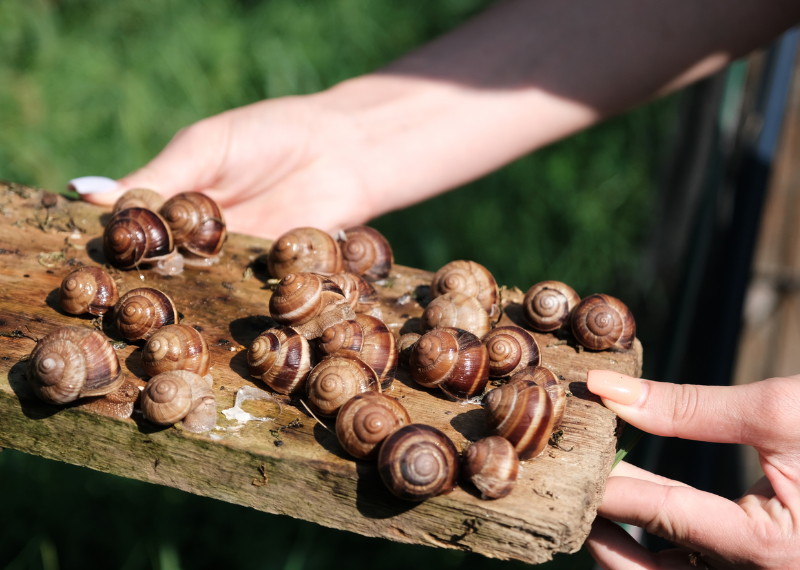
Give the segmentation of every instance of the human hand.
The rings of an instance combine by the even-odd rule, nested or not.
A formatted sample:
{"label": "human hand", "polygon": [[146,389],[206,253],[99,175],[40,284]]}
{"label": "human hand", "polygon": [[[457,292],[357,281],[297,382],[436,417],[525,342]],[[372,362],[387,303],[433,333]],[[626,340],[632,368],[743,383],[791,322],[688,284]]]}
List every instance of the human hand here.
{"label": "human hand", "polygon": [[[602,397],[605,405],[627,422],[647,432],[662,436],[713,442],[746,444],[756,447],[765,476],[751,487],[744,496],[735,502],[650,473],[624,462],[618,464],[609,477],[605,495],[587,542],[588,550],[604,570],[694,569],[701,568],[800,569],[800,376],[771,379],[743,386],[715,387],[669,384],[636,379],[609,371],[590,371],[588,378],[588,390]],[[679,548],[653,554],[643,548],[621,528],[608,520],[635,525],[676,544]]]}

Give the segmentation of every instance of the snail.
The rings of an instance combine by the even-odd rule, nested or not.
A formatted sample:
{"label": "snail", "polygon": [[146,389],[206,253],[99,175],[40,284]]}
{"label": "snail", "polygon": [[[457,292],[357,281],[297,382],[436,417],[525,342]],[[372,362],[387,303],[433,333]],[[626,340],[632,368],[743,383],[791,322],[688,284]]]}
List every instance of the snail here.
{"label": "snail", "polygon": [[30,357],[27,372],[27,380],[36,394],[41,400],[53,404],[64,404],[83,397],[105,395],[118,389],[125,380],[116,354],[111,345],[102,334],[89,328],[67,326],[58,328],[39,340]]}
{"label": "snail", "polygon": [[182,324],[172,324],[161,328],[149,338],[142,351],[142,367],[147,375],[153,377],[164,372],[176,370],[184,370],[196,373],[202,376],[207,374],[210,366],[208,347],[201,334],[191,326]]}
{"label": "snail", "polygon": [[341,445],[349,454],[357,458],[364,459],[376,457],[381,443],[392,433],[403,426],[411,423],[408,413],[402,405],[395,399],[384,394],[369,391],[353,397],[343,405],[338,414],[336,422],[336,434]]}
{"label": "snail", "polygon": [[140,394],[139,384],[143,387],[147,384],[137,379],[132,380],[126,379],[118,389],[110,393],[103,396],[94,396],[83,399],[79,407],[86,409],[103,416],[121,419],[126,419],[131,417],[136,403]]}
{"label": "snail", "polygon": [[161,260],[173,254],[174,244],[171,232],[165,221],[157,213],[141,208],[130,208],[114,213],[105,228],[103,238],[104,255],[112,266],[122,269],[131,269],[143,262],[151,262]]}
{"label": "snail", "polygon": [[523,311],[526,322],[535,330],[542,332],[548,332],[558,329],[568,323],[571,312],[580,301],[580,297],[572,288],[565,284],[557,281],[545,281],[533,285],[527,292],[523,301]]}
{"label": "snail", "polygon": [[571,321],[572,332],[578,342],[591,350],[604,350],[612,348],[619,350],[629,350],[633,345],[636,333],[635,321],[631,312],[626,305],[619,300],[608,295],[594,294],[582,300],[578,306],[573,310]]}
{"label": "snail", "polygon": [[378,306],[379,302],[378,295],[373,286],[363,278],[355,274],[347,272],[342,272],[329,276],[330,280],[337,284],[342,291],[350,306],[356,313],[369,313]]}
{"label": "snail", "polygon": [[498,312],[498,304],[499,292],[497,284],[491,273],[482,265],[472,261],[458,260],[446,264],[437,271],[431,283],[430,294],[432,299],[450,293],[462,293],[476,298],[488,315],[493,316]]}
{"label": "snail", "polygon": [[305,388],[305,383],[312,366],[310,345],[307,340],[290,327],[276,327],[267,330],[260,334],[255,340],[247,353],[247,362],[250,375],[259,378],[274,390],[283,394],[294,394],[301,391]]}
{"label": "snail", "polygon": [[462,462],[462,474],[464,478],[470,481],[481,491],[483,499],[498,499],[506,496],[513,490],[518,476],[519,460],[516,451],[509,441],[499,436],[489,436],[474,443],[469,447]]}
{"label": "snail", "polygon": [[116,327],[120,335],[127,341],[147,340],[161,327],[177,323],[178,319],[178,311],[169,296],[154,288],[136,288],[123,295],[116,304],[113,316]]}
{"label": "snail", "polygon": [[172,197],[161,207],[160,212],[172,231],[176,247],[180,249],[184,256],[184,264],[197,266],[206,266],[216,262],[227,236],[226,226],[221,208],[212,198],[197,192],[183,192]]}
{"label": "snail", "polygon": [[476,336],[466,331],[455,328],[444,328],[431,331],[422,336],[413,347],[409,362],[412,377],[417,383],[430,388],[438,386],[447,394],[459,400],[465,400],[481,395],[488,382],[489,367],[487,350]]}
{"label": "snail", "polygon": [[97,316],[102,316],[113,307],[119,297],[117,287],[112,277],[105,271],[98,267],[83,266],[73,271],[64,278],[59,289],[59,304],[64,311],[73,315],[80,315],[86,313]]}
{"label": "snail", "polygon": [[156,191],[144,188],[129,189],[118,199],[113,208],[112,214],[130,208],[142,208],[157,212],[161,209],[165,201],[164,197]]}
{"label": "snail", "polygon": [[301,334],[309,340],[320,336],[324,330],[342,321],[355,318],[355,314],[348,304],[341,289],[334,283],[325,277],[312,273],[292,273],[283,277],[278,284],[269,301],[270,316],[280,324],[294,327]]}
{"label": "snail", "polygon": [[275,240],[268,254],[267,262],[269,271],[272,277],[279,279],[291,273],[310,272],[328,275],[344,271],[341,252],[337,243],[329,234],[315,228],[305,227],[291,230]]}
{"label": "snail", "polygon": [[357,357],[372,368],[375,372],[381,384],[381,389],[385,391],[391,386],[397,369],[398,361],[398,354],[394,337],[392,333],[380,319],[367,315],[357,314],[354,320],[344,321],[326,329],[319,338],[317,349],[318,355],[322,357],[332,354]]}
{"label": "snail", "polygon": [[510,378],[509,384],[517,382],[531,381],[546,391],[551,401],[553,408],[554,421],[553,430],[557,430],[561,424],[567,403],[566,391],[559,381],[555,374],[547,368],[536,365],[522,369]]}
{"label": "snail", "polygon": [[210,375],[203,377],[190,371],[176,370],[159,374],[150,380],[141,395],[140,405],[144,418],[157,425],[172,425],[180,421],[187,430],[196,433],[200,433],[211,430],[216,424],[216,410]]}
{"label": "snail", "polygon": [[345,239],[338,239],[343,258],[344,269],[351,273],[362,276],[373,281],[388,278],[393,264],[393,253],[390,244],[380,232],[368,226],[354,226],[343,231]]}
{"label": "snail", "polygon": [[380,449],[378,460],[378,469],[383,482],[394,495],[401,499],[413,501],[420,501],[452,491],[455,487],[458,475],[458,456],[455,446],[445,434],[435,428],[420,424],[409,424],[397,430],[385,440]]}
{"label": "snail", "polygon": [[532,334],[518,326],[499,326],[488,333],[481,339],[487,349],[489,358],[489,373],[490,377],[498,378],[511,375],[528,366],[538,366],[541,362],[541,357],[538,345]]}
{"label": "snail", "polygon": [[476,298],[462,293],[449,293],[435,298],[426,308],[421,318],[421,328],[423,332],[436,328],[447,327],[459,328],[470,332],[479,337],[485,335],[490,329],[489,316]]}
{"label": "snail", "polygon": [[555,417],[551,400],[544,389],[529,381],[521,381],[504,385],[489,392],[484,399],[487,425],[491,434],[503,437],[512,444],[521,460],[532,458],[542,453],[553,431]]}
{"label": "snail", "polygon": [[340,408],[352,397],[362,392],[371,391],[380,392],[380,386],[377,376],[373,370],[359,359],[333,355],[325,358],[314,367],[308,377],[306,384],[307,395],[309,403],[313,409],[322,415],[330,417],[336,416]]}

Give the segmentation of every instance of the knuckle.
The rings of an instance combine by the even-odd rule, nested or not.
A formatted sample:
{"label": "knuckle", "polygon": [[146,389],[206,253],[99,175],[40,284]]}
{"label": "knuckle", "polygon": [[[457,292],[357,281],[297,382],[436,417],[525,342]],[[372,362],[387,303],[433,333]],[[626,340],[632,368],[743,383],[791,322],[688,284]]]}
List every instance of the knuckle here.
{"label": "knuckle", "polygon": [[674,429],[679,429],[690,424],[694,423],[700,410],[700,396],[697,386],[691,385],[679,385],[676,390],[674,404],[672,407],[672,424]]}

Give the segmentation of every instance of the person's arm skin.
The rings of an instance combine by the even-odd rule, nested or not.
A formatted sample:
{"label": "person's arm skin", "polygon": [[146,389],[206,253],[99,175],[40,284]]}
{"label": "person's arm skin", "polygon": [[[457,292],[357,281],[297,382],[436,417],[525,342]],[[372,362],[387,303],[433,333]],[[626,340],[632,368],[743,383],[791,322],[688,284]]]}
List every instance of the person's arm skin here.
{"label": "person's arm skin", "polygon": [[[416,202],[475,179],[528,152],[587,127],[608,116],[669,92],[716,71],[732,60],[765,43],[800,19],[800,3],[795,0],[606,0],[575,0],[569,1],[511,0],[499,2],[470,22],[375,73],[349,80],[319,94],[265,101],[218,115],[183,129],[152,163],[120,181],[119,189],[147,186],[168,195],[189,190],[208,192],[225,207],[230,229],[272,238],[295,226],[310,225],[332,231]],[[88,196],[90,201],[112,203],[120,192]]]}
{"label": "person's arm skin", "polygon": [[[612,471],[601,506],[587,542],[588,549],[604,570],[712,569],[800,569],[800,376],[773,379],[737,387],[711,387],[669,384],[635,379],[609,371],[590,371],[588,379],[588,389],[602,397],[605,404],[627,422],[643,430],[657,435],[712,442],[747,444],[757,449],[765,476],[735,502],[653,474],[623,462]],[[622,529],[607,519],[639,526],[676,544],[679,548],[654,554],[647,551]]]}

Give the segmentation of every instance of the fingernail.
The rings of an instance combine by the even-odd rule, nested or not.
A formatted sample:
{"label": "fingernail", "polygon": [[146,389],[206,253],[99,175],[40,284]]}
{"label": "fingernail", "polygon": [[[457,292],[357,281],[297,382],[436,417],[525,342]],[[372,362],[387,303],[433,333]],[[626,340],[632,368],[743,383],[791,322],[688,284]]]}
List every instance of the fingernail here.
{"label": "fingernail", "polygon": [[587,383],[588,389],[593,393],[604,398],[623,405],[629,405],[634,403],[640,396],[642,392],[642,383],[639,379],[615,372],[611,371],[597,370],[593,370],[588,372]]}
{"label": "fingernail", "polygon": [[88,194],[103,193],[114,191],[118,185],[116,180],[104,177],[94,176],[87,176],[73,179],[69,181],[67,188],[82,195]]}

